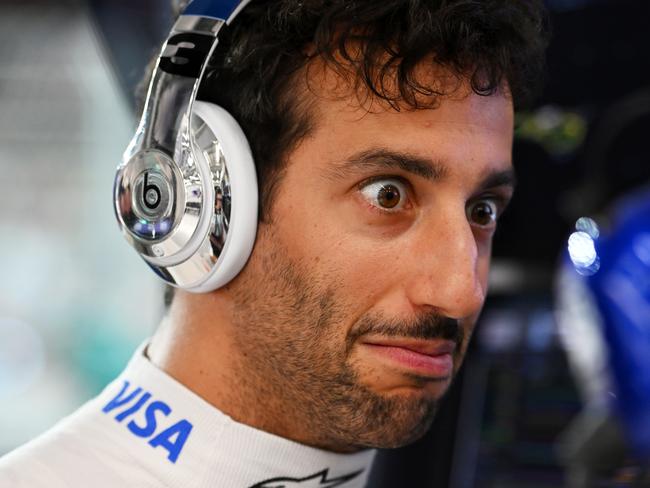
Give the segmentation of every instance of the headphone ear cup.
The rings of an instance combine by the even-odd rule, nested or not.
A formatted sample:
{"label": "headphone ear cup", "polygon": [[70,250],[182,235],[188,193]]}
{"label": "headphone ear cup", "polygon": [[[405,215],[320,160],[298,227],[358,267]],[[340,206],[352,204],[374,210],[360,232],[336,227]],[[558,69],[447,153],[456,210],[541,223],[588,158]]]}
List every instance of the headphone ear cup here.
{"label": "headphone ear cup", "polygon": [[[223,286],[235,277],[245,265],[252,251],[256,235],[258,215],[258,189],[256,171],[251,149],[244,132],[234,118],[223,107],[207,102],[195,101],[192,108],[193,127],[199,126],[213,139],[207,146],[203,143],[194,149],[195,154],[199,153],[198,163],[207,165],[214,181],[224,181],[226,188],[215,188],[213,201],[204,203],[212,205],[211,209],[201,209],[211,216],[210,232],[206,239],[212,239],[215,228],[222,228],[226,234],[223,246],[217,260],[201,281],[183,288],[191,292],[202,293],[209,292]],[[219,168],[222,173],[225,162],[225,175],[214,175],[215,168]],[[215,209],[222,209],[218,217]],[[220,151],[211,150],[218,145]],[[220,219],[226,221],[216,222]]]}

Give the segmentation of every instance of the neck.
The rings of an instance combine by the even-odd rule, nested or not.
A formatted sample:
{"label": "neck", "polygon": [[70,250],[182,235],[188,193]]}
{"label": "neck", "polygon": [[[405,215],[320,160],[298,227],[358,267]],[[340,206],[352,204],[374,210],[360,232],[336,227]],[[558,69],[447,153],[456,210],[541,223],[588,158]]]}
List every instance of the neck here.
{"label": "neck", "polygon": [[175,297],[166,316],[152,338],[147,350],[148,357],[157,366],[208,402],[235,419],[247,424],[246,419],[238,418],[237,411],[238,402],[237,397],[238,388],[233,384],[232,373],[236,368],[236,354],[231,340],[230,302],[217,294],[198,295],[176,290]]}
{"label": "neck", "polygon": [[177,291],[169,311],[151,340],[146,352],[151,362],[209,403],[238,422],[304,444],[337,452],[357,451],[323,444],[315,440],[312,433],[300,429],[307,424],[301,421],[297,409],[291,409],[291,415],[287,415],[287,408],[270,385],[257,380],[260,375],[249,372],[249,367],[241,359],[241,353],[233,340],[232,304],[224,293],[215,293],[200,295]]}

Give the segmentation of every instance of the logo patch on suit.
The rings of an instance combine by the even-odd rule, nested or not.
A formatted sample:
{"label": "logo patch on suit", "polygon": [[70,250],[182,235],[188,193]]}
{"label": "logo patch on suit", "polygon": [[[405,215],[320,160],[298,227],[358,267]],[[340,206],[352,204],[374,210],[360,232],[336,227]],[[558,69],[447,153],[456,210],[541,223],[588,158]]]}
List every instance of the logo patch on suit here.
{"label": "logo patch on suit", "polygon": [[140,438],[149,439],[148,444],[153,448],[160,447],[168,452],[167,458],[172,464],[176,462],[194,426],[185,418],[172,423],[168,418],[172,413],[172,408],[165,402],[152,398],[152,394],[139,387],[130,389],[130,382],[125,380],[124,384],[118,394],[103,407],[102,411],[107,414],[115,414],[114,419],[119,423],[123,423],[126,419],[132,418],[125,426],[132,434]]}
{"label": "logo patch on suit", "polygon": [[315,474],[302,478],[278,477],[266,480],[253,485],[248,488],[288,488],[292,487],[307,488],[332,488],[340,486],[360,475],[364,470],[359,471],[339,477],[333,478],[328,478],[329,469],[325,469]]}

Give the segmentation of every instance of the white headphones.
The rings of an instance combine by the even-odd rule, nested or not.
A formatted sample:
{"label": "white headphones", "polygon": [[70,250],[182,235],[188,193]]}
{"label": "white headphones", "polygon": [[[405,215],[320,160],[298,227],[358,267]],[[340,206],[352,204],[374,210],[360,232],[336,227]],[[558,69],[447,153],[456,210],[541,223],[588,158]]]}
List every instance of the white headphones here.
{"label": "white headphones", "polygon": [[240,272],[252,251],[257,227],[258,191],[255,167],[250,147],[242,130],[233,117],[222,108],[213,104],[196,100],[197,91],[206,70],[207,62],[218,42],[218,34],[224,25],[229,24],[250,0],[192,0],[176,22],[162,50],[154,70],[141,120],[135,135],[124,153],[114,184],[114,206],[120,229],[127,240],[159,277],[171,285],[193,292],[209,292],[224,285]]}

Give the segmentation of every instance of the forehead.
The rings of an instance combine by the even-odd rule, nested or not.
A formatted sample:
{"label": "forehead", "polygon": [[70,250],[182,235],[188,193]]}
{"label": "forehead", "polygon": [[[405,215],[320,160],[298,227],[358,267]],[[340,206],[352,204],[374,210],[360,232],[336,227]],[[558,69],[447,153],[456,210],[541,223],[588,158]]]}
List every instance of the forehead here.
{"label": "forehead", "polygon": [[490,96],[477,95],[467,81],[453,76],[443,68],[422,67],[419,76],[426,77],[437,90],[446,94],[434,99],[418,99],[425,108],[416,109],[403,103],[393,106],[363,91],[336,72],[325,67],[310,75],[309,83],[312,100],[312,131],[310,138],[319,151],[320,161],[328,161],[332,164],[346,160],[351,154],[374,148],[387,148],[450,164],[453,168],[461,168],[461,163],[473,162],[473,168],[481,171],[480,166],[495,166],[491,170],[501,170],[510,165],[514,118],[513,105],[506,87]]}
{"label": "forehead", "polygon": [[502,93],[486,96],[478,95],[465,86],[461,91],[448,96],[440,97],[432,107],[414,109],[409,107],[396,109],[379,102],[373,102],[371,106],[362,105],[354,99],[332,100],[321,99],[317,102],[318,114],[316,125],[326,126],[330,129],[335,126],[354,126],[367,131],[387,132],[392,131],[398,134],[421,130],[428,131],[431,137],[433,130],[448,133],[482,134],[511,139],[513,130],[514,114],[510,99]]}

